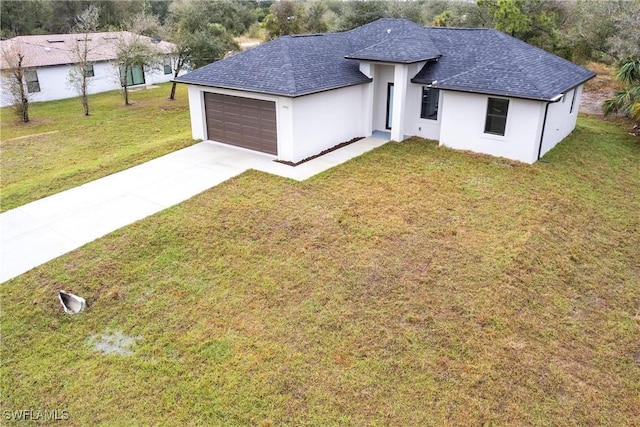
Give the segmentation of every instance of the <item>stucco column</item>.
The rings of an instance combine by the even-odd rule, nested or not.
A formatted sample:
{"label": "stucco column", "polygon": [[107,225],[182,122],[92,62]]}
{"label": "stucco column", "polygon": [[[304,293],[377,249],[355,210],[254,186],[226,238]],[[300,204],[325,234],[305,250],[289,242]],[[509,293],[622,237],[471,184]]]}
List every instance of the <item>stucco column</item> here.
{"label": "stucco column", "polygon": [[188,85],[188,95],[192,134],[192,139],[201,139],[203,140],[207,138],[205,113],[204,94],[199,87]]}
{"label": "stucco column", "polygon": [[375,65],[367,61],[360,61],[360,71],[368,77],[374,79],[374,82],[362,85],[363,90],[362,99],[362,136],[368,136],[372,135],[373,129],[374,99],[375,77],[374,75],[375,71]]}
{"label": "stucco column", "polygon": [[404,137],[406,106],[408,71],[408,65],[404,64],[396,64],[394,68],[394,83],[393,106],[393,110],[391,128],[391,140],[402,141]]}
{"label": "stucco column", "polygon": [[296,159],[296,156],[294,146],[294,138],[293,99],[288,97],[279,97],[276,104],[277,114],[277,123],[278,129],[277,133],[278,145],[278,159],[280,160],[296,162],[301,159]]}

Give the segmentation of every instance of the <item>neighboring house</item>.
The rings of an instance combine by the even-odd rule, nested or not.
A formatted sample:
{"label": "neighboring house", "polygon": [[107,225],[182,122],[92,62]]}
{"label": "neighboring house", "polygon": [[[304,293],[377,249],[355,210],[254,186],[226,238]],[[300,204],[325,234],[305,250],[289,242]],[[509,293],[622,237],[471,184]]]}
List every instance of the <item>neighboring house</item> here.
{"label": "neighboring house", "polygon": [[375,130],[389,131],[392,139],[400,141],[411,135],[437,140],[441,145],[533,163],[570,133],[575,127],[583,84],[595,76],[593,72],[493,29],[423,27],[403,19],[382,19],[347,32],[283,37],[193,71],[175,80],[188,85],[193,138],[214,140],[276,155],[280,160],[296,162],[356,137],[371,135]]}
{"label": "neighboring house", "polygon": [[[69,83],[69,73],[72,66],[77,61],[73,53],[74,46],[78,43],[84,43],[85,34],[58,34],[48,35],[20,36],[0,41],[0,52],[2,56],[0,67],[1,71],[7,71],[10,66],[6,56],[16,49],[25,54],[24,67],[29,69],[27,73],[27,88],[31,102],[46,101],[75,97],[79,95]],[[89,59],[92,64],[89,73],[88,93],[97,93],[121,88],[120,77],[120,69],[116,61],[116,43],[137,36],[164,57],[157,68],[149,69],[138,66],[131,69],[128,74],[128,83],[132,86],[152,85],[158,83],[169,82],[173,76],[172,68],[173,60],[169,55],[175,45],[165,41],[156,42],[147,36],[138,36],[128,32],[103,32],[88,34],[89,52]],[[10,106],[12,101],[4,88],[5,78],[3,74],[3,94],[0,106]]]}

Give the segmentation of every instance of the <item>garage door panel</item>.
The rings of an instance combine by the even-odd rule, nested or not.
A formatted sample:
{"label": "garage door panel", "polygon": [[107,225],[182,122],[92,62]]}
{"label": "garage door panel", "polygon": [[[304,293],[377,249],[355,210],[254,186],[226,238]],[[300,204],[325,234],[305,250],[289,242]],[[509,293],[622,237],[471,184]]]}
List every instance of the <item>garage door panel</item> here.
{"label": "garage door panel", "polygon": [[277,154],[277,129],[275,105],[273,101],[258,100],[219,94],[205,93],[205,104],[207,129],[209,138],[217,141],[272,154]]}
{"label": "garage door panel", "polygon": [[212,117],[210,116],[208,121],[210,126],[211,127],[220,128],[224,128],[225,126],[225,121],[216,117]]}

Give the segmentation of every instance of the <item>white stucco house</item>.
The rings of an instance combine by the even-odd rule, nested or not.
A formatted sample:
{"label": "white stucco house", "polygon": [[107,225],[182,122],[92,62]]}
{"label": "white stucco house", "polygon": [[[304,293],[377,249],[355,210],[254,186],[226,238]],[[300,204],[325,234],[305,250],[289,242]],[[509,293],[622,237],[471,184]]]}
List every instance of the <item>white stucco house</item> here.
{"label": "white stucco house", "polygon": [[[85,43],[85,34],[59,34],[55,35],[42,35],[20,36],[0,41],[0,52],[2,56],[0,63],[0,77],[3,89],[0,103],[2,107],[11,105],[12,100],[6,89],[6,72],[13,66],[11,57],[16,50],[25,55],[23,65],[27,70],[27,88],[31,102],[47,101],[75,97],[79,95],[69,83],[69,73],[73,64],[77,62],[72,50],[77,43]],[[119,65],[116,62],[116,45],[119,41],[137,37],[156,51],[164,59],[156,68],[146,68],[141,66],[133,67],[128,73],[128,83],[132,86],[146,86],[170,81],[173,77],[173,58],[169,55],[173,50],[174,44],[164,41],[156,42],[151,38],[127,32],[103,32],[88,34],[87,39],[89,54],[89,59],[92,63],[89,73],[89,93],[97,93],[121,88]]]}
{"label": "white stucco house", "polygon": [[389,131],[391,139],[399,141],[414,135],[439,141],[439,145],[533,163],[568,135],[575,127],[583,84],[595,76],[593,72],[493,29],[449,28],[424,27],[403,19],[382,19],[347,32],[283,37],[188,73],[175,80],[188,85],[192,131],[194,139],[207,139],[273,154],[280,160],[297,162],[353,138],[372,135],[374,131]]}

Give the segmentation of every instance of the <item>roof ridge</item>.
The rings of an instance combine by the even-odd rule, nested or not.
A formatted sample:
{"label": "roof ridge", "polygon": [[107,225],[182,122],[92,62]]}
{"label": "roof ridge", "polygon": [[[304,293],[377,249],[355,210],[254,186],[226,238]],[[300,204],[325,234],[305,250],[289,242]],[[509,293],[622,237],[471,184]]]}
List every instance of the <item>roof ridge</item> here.
{"label": "roof ridge", "polygon": [[[516,67],[526,78],[528,82],[534,86],[541,93],[545,93],[548,92],[539,86],[538,82],[532,77],[528,69],[524,68],[521,61],[514,61],[514,57],[518,56],[518,59],[522,59],[521,51],[514,52],[515,46],[507,46],[510,53],[509,61],[511,65]],[[528,47],[532,47],[543,53],[549,53],[542,49],[535,46],[529,44],[521,40],[516,38],[497,30],[493,29],[492,34],[499,37],[504,40],[510,43],[517,42],[524,43]]]}
{"label": "roof ridge", "polygon": [[459,30],[480,31],[487,31],[494,30],[493,28],[483,27],[450,27],[430,26],[425,26],[422,28],[437,30]]}
{"label": "roof ridge", "polygon": [[[286,79],[292,82],[293,89],[293,93],[296,93],[297,89],[297,85],[296,78],[293,65],[291,59],[289,47],[289,43],[283,41],[281,48],[283,52],[283,64],[288,78]],[[292,39],[292,37],[286,37],[281,39],[284,41]]]}
{"label": "roof ridge", "polygon": [[47,48],[53,50],[57,50],[65,52],[71,52],[71,50],[63,47],[57,46],[54,43],[50,46],[42,46],[44,45],[38,43],[25,41],[21,40],[16,40],[10,39],[6,41],[11,41],[14,43],[19,43],[31,46],[42,48]]}
{"label": "roof ridge", "polygon": [[[40,39],[61,38],[80,36],[82,36],[86,34],[91,35],[116,34],[122,33],[126,33],[137,34],[130,31],[124,30],[117,31],[100,31],[84,33],[85,32],[75,33],[66,33],[44,34],[19,35],[6,40],[24,41],[21,39]],[[149,38],[150,37],[139,34],[140,36]]]}

